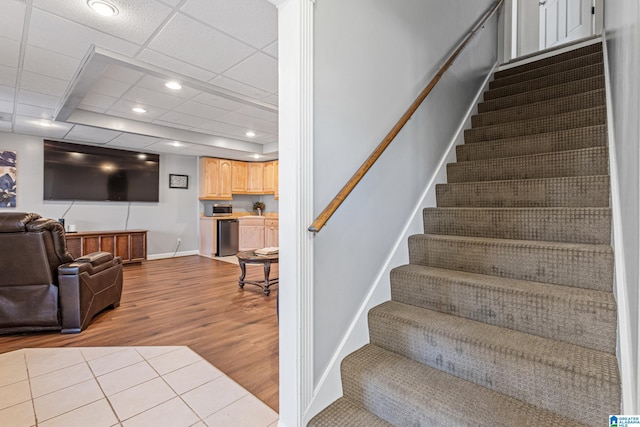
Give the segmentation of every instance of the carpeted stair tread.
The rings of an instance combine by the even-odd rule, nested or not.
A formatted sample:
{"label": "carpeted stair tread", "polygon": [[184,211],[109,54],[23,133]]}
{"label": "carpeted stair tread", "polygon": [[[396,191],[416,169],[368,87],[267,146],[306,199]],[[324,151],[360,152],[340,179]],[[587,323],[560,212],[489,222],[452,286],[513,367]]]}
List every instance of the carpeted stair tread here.
{"label": "carpeted stair tread", "polygon": [[328,427],[351,426],[355,427],[359,426],[366,427],[393,427],[393,426],[365,409],[355,404],[348,399],[341,397],[335,401],[309,421],[307,427]]}
{"label": "carpeted stair tread", "polygon": [[592,91],[604,88],[604,75],[597,76],[573,81],[513,95],[501,97],[491,100],[487,100],[478,104],[478,113],[485,113],[504,109],[548,100]]}
{"label": "carpeted stair tread", "polygon": [[520,332],[393,301],[388,301],[369,310],[370,343],[476,384],[583,423],[594,423],[600,414],[615,414],[620,410],[619,381],[616,355]]}
{"label": "carpeted stair tread", "polygon": [[549,241],[591,244],[610,244],[611,236],[611,208],[570,208],[566,207],[546,208],[466,208],[424,208],[423,213],[424,234],[433,234],[507,239]]}
{"label": "carpeted stair tread", "polygon": [[470,143],[456,146],[457,161],[468,161],[519,156],[594,147],[607,147],[607,131],[606,124],[560,131],[488,141],[482,141],[475,143]]}
{"label": "carpeted stair tread", "polygon": [[579,176],[571,177],[498,181],[489,181],[441,184],[436,185],[437,207],[586,207],[609,207],[609,176]]}
{"label": "carpeted stair tread", "polygon": [[[543,67],[560,62],[564,62],[571,59],[588,55],[595,53],[602,52],[602,43],[598,42],[552,56],[529,62],[519,65],[514,65],[520,60],[527,58],[527,56],[523,56],[512,61],[508,64],[508,68],[500,69],[495,73],[495,78],[498,79],[515,74],[516,74]],[[543,51],[539,52],[536,52],[536,55],[542,53]]]}
{"label": "carpeted stair tread", "polygon": [[488,90],[484,94],[484,99],[489,100],[544,88],[600,75],[604,74],[604,66],[601,61],[600,63],[590,65],[567,71],[517,83],[506,86]]}
{"label": "carpeted stair tread", "polygon": [[409,264],[394,268],[391,272],[391,298],[395,301],[494,325],[605,352],[614,352],[616,347],[616,304],[611,292],[606,292],[456,271],[418,265]]}
{"label": "carpeted stair tread", "polygon": [[423,234],[409,236],[409,259],[412,264],[494,276],[612,292],[613,284],[613,251],[610,245],[590,245],[573,243],[545,242],[537,241]]}
{"label": "carpeted stair tread", "polygon": [[596,175],[608,175],[608,162],[607,147],[595,147],[582,149],[505,158],[460,162],[447,164],[447,175],[449,183],[464,182],[489,181],[548,178]]}
{"label": "carpeted stair tread", "polygon": [[489,112],[482,113],[472,116],[472,124],[473,128],[515,121],[558,114],[605,105],[606,101],[604,88],[596,90],[540,101]]}
{"label": "carpeted stair tread", "polygon": [[[517,426],[582,426],[579,423],[485,388],[430,367],[374,345],[368,344],[346,357],[342,363],[343,390],[345,395],[395,426],[409,427],[420,426],[438,427],[453,426],[500,427]],[[344,426],[336,423],[335,427]]]}
{"label": "carpeted stair tread", "polygon": [[533,118],[468,129],[464,130],[464,137],[465,143],[469,143],[499,139],[571,129],[587,126],[603,125],[606,124],[606,106],[595,107],[548,116]]}
{"label": "carpeted stair tread", "polygon": [[507,86],[512,84],[560,73],[570,70],[599,63],[603,61],[603,56],[602,52],[596,52],[590,54],[581,56],[574,58],[525,71],[525,70],[506,76],[494,75],[494,79],[489,84],[489,88],[492,89]]}

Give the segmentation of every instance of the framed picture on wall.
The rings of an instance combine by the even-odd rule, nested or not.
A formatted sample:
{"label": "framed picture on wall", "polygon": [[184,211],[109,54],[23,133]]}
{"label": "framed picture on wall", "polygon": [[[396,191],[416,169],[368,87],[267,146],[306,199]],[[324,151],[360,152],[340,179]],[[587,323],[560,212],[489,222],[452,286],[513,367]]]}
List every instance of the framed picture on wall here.
{"label": "framed picture on wall", "polygon": [[189,189],[188,188],[188,175],[170,174],[169,177],[169,188]]}
{"label": "framed picture on wall", "polygon": [[16,201],[17,187],[16,182],[17,178],[16,151],[0,150],[0,207],[16,207]]}

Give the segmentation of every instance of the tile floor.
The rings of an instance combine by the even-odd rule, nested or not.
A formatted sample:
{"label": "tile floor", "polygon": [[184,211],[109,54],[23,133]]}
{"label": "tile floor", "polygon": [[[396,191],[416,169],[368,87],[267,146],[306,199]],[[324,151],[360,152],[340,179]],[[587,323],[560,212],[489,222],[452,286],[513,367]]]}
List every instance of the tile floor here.
{"label": "tile floor", "polygon": [[131,427],[143,426],[194,427],[216,426],[277,427],[278,414],[187,347],[181,346],[162,347],[108,347],[24,349],[0,355],[0,426],[23,427],[39,426],[44,427],[110,427],[114,426]]}

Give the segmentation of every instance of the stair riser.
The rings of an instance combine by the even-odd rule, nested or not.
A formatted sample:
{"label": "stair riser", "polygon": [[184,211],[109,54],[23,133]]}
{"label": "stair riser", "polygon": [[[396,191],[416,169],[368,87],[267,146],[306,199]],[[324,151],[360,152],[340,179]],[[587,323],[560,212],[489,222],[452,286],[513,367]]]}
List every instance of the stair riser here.
{"label": "stair riser", "polygon": [[408,266],[394,269],[391,273],[391,292],[392,300],[493,325],[594,349],[598,351],[611,352],[616,346],[616,314],[615,303],[612,298],[605,299],[603,294],[602,300],[579,299],[571,294],[564,298],[554,295],[542,285],[531,287],[522,282],[516,282],[500,279],[491,279],[484,276],[468,276],[451,273],[437,275],[413,269]]}
{"label": "stair riser", "polygon": [[608,164],[607,149],[603,148],[592,148],[576,151],[569,151],[518,157],[486,160],[470,162],[452,163],[447,165],[448,183],[487,181],[548,178],[596,175],[608,175]]}
{"label": "stair riser", "polygon": [[473,128],[534,118],[547,116],[606,105],[605,93],[603,89],[599,90],[583,93],[541,102],[524,105],[502,110],[495,111],[472,116],[472,124]]}
{"label": "stair riser", "polygon": [[609,208],[549,209],[508,209],[504,208],[494,209],[486,208],[466,209],[444,208],[426,208],[423,212],[424,234],[433,234],[521,240],[550,241],[572,243],[599,244],[610,244],[611,232],[611,212]]}
{"label": "stair riser", "polygon": [[517,137],[573,129],[590,126],[606,125],[606,107],[596,107],[567,113],[500,124],[464,130],[464,137],[465,143],[470,143]]}
{"label": "stair riser", "polygon": [[524,243],[517,241],[512,243],[504,240],[494,242],[459,239],[448,239],[443,236],[423,235],[414,235],[409,238],[409,255],[410,263],[425,266],[486,275],[604,291],[611,291],[613,280],[613,253],[602,245],[589,250],[581,248],[560,248],[549,245],[534,245],[530,242]]}
{"label": "stair riser", "polygon": [[595,43],[590,45],[546,58],[536,61],[498,71],[494,74],[496,79],[500,79],[514,74],[518,74],[535,69],[566,61],[595,53],[602,52],[602,43]]}
{"label": "stair riser", "polygon": [[549,100],[574,95],[604,88],[604,75],[589,78],[527,92],[517,94],[510,96],[506,96],[483,102],[478,105],[478,113],[485,113]]}
{"label": "stair riser", "polygon": [[[370,339],[372,344],[388,349],[439,370],[514,398],[585,423],[590,422],[611,410],[617,409],[611,405],[610,400],[601,401],[601,394],[612,396],[617,395],[616,385],[607,382],[599,383],[598,394],[594,388],[595,382],[589,377],[559,366],[554,366],[530,359],[520,352],[498,347],[482,346],[471,337],[456,334],[446,330],[446,325],[421,324],[418,319],[410,319],[395,316],[391,313],[376,312],[374,308],[369,315]],[[566,395],[572,396],[573,405],[567,405]],[[445,328],[446,333],[439,329],[441,326]]]}
{"label": "stair riser", "polygon": [[565,61],[527,71],[522,72],[508,76],[502,77],[495,77],[493,81],[491,81],[489,87],[492,89],[507,86],[513,84],[564,72],[578,68],[595,64],[603,61],[603,56],[601,52],[595,53],[575,58]]}
{"label": "stair riser", "polygon": [[490,100],[498,98],[536,90],[587,78],[598,76],[604,74],[604,68],[603,63],[599,63],[561,73],[560,73],[502,87],[488,90],[484,95],[484,100]]}
{"label": "stair riser", "polygon": [[554,178],[536,180],[496,181],[470,183],[436,184],[436,198],[438,207],[609,207],[609,185],[608,176],[596,177]]}
{"label": "stair riser", "polygon": [[457,160],[461,162],[497,158],[513,157],[586,148],[599,146],[603,147],[607,146],[607,130],[605,125],[587,127],[562,131],[499,140],[465,144],[456,146]]}

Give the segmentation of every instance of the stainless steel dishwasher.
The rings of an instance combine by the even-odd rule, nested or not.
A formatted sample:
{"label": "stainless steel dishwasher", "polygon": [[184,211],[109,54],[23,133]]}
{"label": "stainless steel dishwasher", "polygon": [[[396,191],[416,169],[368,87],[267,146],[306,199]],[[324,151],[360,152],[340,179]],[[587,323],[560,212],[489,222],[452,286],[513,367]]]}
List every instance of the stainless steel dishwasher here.
{"label": "stainless steel dishwasher", "polygon": [[238,252],[239,236],[238,219],[224,219],[222,220],[217,220],[217,247],[216,256],[225,256],[234,255]]}

